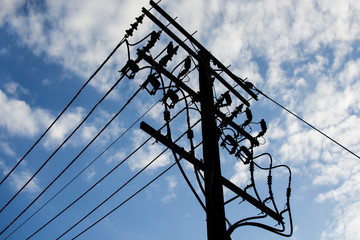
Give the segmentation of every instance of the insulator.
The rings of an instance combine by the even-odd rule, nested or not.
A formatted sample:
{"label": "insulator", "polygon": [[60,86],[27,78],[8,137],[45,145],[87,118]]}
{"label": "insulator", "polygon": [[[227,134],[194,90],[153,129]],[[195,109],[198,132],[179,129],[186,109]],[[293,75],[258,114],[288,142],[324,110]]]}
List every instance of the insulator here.
{"label": "insulator", "polygon": [[176,55],[177,53],[177,49],[178,51],[179,46],[173,47],[173,43],[171,42],[170,42],[167,47],[167,55],[166,55],[160,59],[159,64],[164,67],[166,67],[167,63],[167,62],[172,60],[173,55]]}
{"label": "insulator", "polygon": [[[226,135],[224,140],[222,141],[221,146],[224,147],[228,150],[230,154],[234,154],[238,145],[234,138],[232,136],[228,135]],[[226,148],[226,144],[231,145],[232,147],[230,151],[228,148]]]}
{"label": "insulator", "polygon": [[184,69],[179,73],[178,77],[179,79],[187,73],[189,72],[191,65],[191,59],[189,55],[184,61]]}
{"label": "insulator", "polygon": [[239,113],[241,112],[244,105],[245,104],[242,104],[237,107],[235,109],[232,113],[232,116],[236,118]]}
{"label": "insulator", "polygon": [[188,70],[190,69],[191,65],[191,57],[189,56],[187,56],[184,62],[184,68]]}
{"label": "insulator", "polygon": [[217,107],[221,107],[230,106],[232,102],[231,97],[229,93],[229,91],[226,92],[220,96],[218,100],[217,101],[216,105]]}
{"label": "insulator", "polygon": [[287,198],[290,198],[291,194],[291,188],[289,188],[291,187],[287,188],[287,193],[286,194]]}
{"label": "insulator", "polygon": [[[133,79],[134,78],[136,73],[139,71],[139,67],[135,61],[131,59],[129,59],[126,64],[120,71],[122,74],[126,75],[129,79]],[[132,71],[130,75],[127,75],[127,71],[129,70]]]}
{"label": "insulator", "polygon": [[[165,95],[163,101],[169,108],[174,108],[175,104],[179,101],[179,98],[175,91],[171,89],[169,89]],[[167,104],[167,100],[170,99],[171,101],[171,103],[169,104]]]}
{"label": "insulator", "polygon": [[263,118],[260,122],[261,130],[258,134],[257,137],[261,137],[262,136],[266,133],[267,129],[266,123],[264,119]]}
{"label": "insulator", "polygon": [[270,174],[267,179],[267,182],[270,187],[272,184],[272,177]]}
{"label": "insulator", "polygon": [[173,43],[171,40],[167,46],[167,54],[172,54],[173,50],[174,50]]}
{"label": "insulator", "polygon": [[[155,95],[156,91],[158,90],[160,86],[160,82],[154,74],[150,74],[147,78],[147,80],[143,83],[142,88],[144,88],[148,91],[150,95]],[[146,86],[150,83],[151,84],[153,88],[151,90]]]}
{"label": "insulator", "polygon": [[253,83],[252,83],[248,81],[246,81],[245,84],[245,86],[251,89],[254,87]]}
{"label": "insulator", "polygon": [[252,114],[251,111],[248,107],[245,111],[247,119],[242,125],[243,128],[251,123],[253,116],[252,118]]}
{"label": "insulator", "polygon": [[164,119],[166,122],[170,121],[170,112],[167,110],[165,110],[163,114],[164,114]]}
{"label": "insulator", "polygon": [[138,23],[142,24],[143,19],[145,15],[143,13],[142,15],[136,18],[135,18],[137,22]]}
{"label": "insulator", "polygon": [[158,39],[159,40],[161,33],[161,31],[158,32],[154,31],[153,31],[150,36],[150,40],[148,42],[146,46],[144,46],[142,50],[145,52],[149,52],[149,51],[153,46],[154,48],[154,46]]}
{"label": "insulator", "polygon": [[137,30],[138,24],[136,21],[135,23],[131,24],[130,24],[132,29]]}
{"label": "insulator", "polygon": [[126,37],[132,36],[133,35],[133,31],[135,31],[131,28],[127,30],[126,31]]}
{"label": "insulator", "polygon": [[193,129],[192,131],[190,128],[187,132],[187,135],[188,139],[193,139],[194,137]]}
{"label": "insulator", "polygon": [[236,156],[240,157],[242,151],[245,155],[245,160],[244,164],[248,164],[253,159],[253,155],[249,150],[249,149],[244,146],[241,146],[240,149],[236,155]]}
{"label": "insulator", "polygon": [[249,168],[250,172],[254,172],[254,163],[255,162],[251,161],[250,162]]}

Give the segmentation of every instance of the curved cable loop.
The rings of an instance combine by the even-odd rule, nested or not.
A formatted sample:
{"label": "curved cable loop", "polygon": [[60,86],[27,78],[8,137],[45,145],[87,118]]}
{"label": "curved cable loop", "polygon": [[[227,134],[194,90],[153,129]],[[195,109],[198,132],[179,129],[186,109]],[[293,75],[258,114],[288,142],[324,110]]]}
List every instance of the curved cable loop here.
{"label": "curved cable loop", "polygon": [[[287,199],[286,204],[286,209],[279,213],[277,209],[276,205],[274,202],[275,211],[280,215],[288,211],[289,219],[290,230],[288,234],[282,233],[286,230],[285,227],[285,223],[283,222],[279,222],[279,224],[283,227],[280,229],[276,228],[257,222],[246,222],[248,221],[266,217],[268,213],[264,212],[266,214],[262,216],[246,218],[236,222],[228,229],[229,234],[231,234],[235,229],[239,227],[248,225],[249,226],[254,226],[259,227],[277,234],[283,236],[288,237],[292,235],[293,231],[293,225],[290,205],[291,185],[291,172],[290,168],[286,165],[279,165],[267,167],[263,167],[259,165],[254,161],[254,164],[259,168],[265,170],[269,170],[269,171],[277,168],[284,167],[289,171],[289,183],[288,188],[286,194]],[[263,153],[253,158],[255,159],[260,157],[266,155],[271,159],[271,163],[272,161],[271,155],[267,153]]]}

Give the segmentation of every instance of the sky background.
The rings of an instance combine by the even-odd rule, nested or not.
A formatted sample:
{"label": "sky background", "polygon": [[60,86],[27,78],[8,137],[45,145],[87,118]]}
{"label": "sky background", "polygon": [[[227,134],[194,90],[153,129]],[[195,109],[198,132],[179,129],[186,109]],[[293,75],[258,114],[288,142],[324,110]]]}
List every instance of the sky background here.
{"label": "sky background", "polygon": [[[360,81],[360,3],[356,0],[251,1],[219,0],[174,1],[164,0],[159,4],[186,29],[200,42],[239,77],[246,78],[266,94],[342,144],[356,153],[360,153]],[[0,179],[4,178],[7,173],[36,141],[123,37],[125,32],[141,13],[141,7],[150,8],[148,1],[112,0],[38,1],[0,0]],[[318,239],[325,240],[336,239],[355,240],[360,234],[360,159],[346,151],[304,124],[262,96],[258,101],[250,101],[255,123],[265,118],[269,129],[257,153],[271,153],[275,165],[286,164],[292,169],[292,191],[291,202],[294,230],[292,240]],[[78,238],[81,239],[206,239],[205,213],[185,182],[178,168],[174,167],[142,192]],[[91,162],[161,97],[161,93],[151,97],[144,89],[76,161],[0,238],[4,239],[17,229],[8,239],[25,239],[37,230],[118,164],[148,137],[136,124],[62,192],[44,207],[46,202]],[[126,64],[127,52],[124,44],[84,90],[51,130],[0,187],[0,207],[4,206],[71,132],[120,76],[119,70]],[[86,145],[134,93],[146,78],[148,71],[140,71],[134,79],[124,79],[32,181],[0,214],[1,231],[43,191],[46,187]],[[147,144],[78,202],[31,239],[56,239],[135,174],[165,148],[151,139]],[[147,169],[88,218],[65,235],[63,239],[71,239],[130,196],[175,161],[172,154],[167,151]],[[222,149],[221,156],[223,174],[243,189],[249,182],[248,167]],[[245,226],[235,230],[231,239],[283,239],[273,233],[254,227]],[[259,214],[258,210],[238,199],[225,210],[231,222]],[[288,173],[280,168],[274,175],[273,188],[279,198],[279,209],[283,209]],[[142,119],[156,128],[163,125],[163,106],[158,104]],[[133,44],[158,27],[145,17],[144,22],[129,40]],[[184,114],[172,126],[174,137],[186,130]],[[186,83],[197,90],[197,71],[189,75]],[[182,164],[198,192],[193,170],[189,164]],[[169,70],[187,56],[182,50],[169,65]],[[170,40],[164,33],[154,53],[164,48]],[[260,172],[258,188],[266,192],[266,176]],[[226,89],[217,83],[216,95],[220,96]],[[136,58],[135,49],[144,45],[145,41],[132,48],[131,57]],[[225,190],[226,200],[234,195]],[[186,138],[178,143],[187,146]],[[192,123],[199,117],[194,112]],[[194,133],[199,134],[200,129],[197,125]],[[196,157],[201,158],[200,147]],[[271,227],[277,223],[269,221]],[[41,210],[29,219],[42,206]]]}

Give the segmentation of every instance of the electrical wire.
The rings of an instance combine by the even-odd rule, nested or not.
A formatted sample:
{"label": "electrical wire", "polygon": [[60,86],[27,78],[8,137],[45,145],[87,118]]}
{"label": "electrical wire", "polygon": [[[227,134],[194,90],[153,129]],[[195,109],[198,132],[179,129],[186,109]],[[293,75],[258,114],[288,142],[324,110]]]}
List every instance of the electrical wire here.
{"label": "electrical wire", "polygon": [[18,166],[27,156],[35,147],[47,133],[57,121],[69,107],[88,84],[96,75],[120,47],[125,41],[124,37],[113,50],[110,54],[103,62],[98,68],[83,85],[80,89],[70,101],[56,118],[49,126],[45,131],[36,141],[30,148],[16,164],[6,175],[2,180],[1,179],[0,186],[7,179]]}
{"label": "electrical wire", "polygon": [[114,208],[105,215],[92,224],[80,233],[73,238],[72,239],[72,240],[77,238],[93,227],[101,221],[107,217],[130,200],[138,194],[145,189],[155,181],[163,175],[168,171],[174,166],[177,164],[175,163],[174,163],[171,165],[162,172],[148,183],[132,195],[120,204]]}
{"label": "electrical wire", "polygon": [[254,87],[255,90],[257,91],[266,98],[270,100],[270,101],[274,103],[278,106],[304,123],[310,127],[315,130],[319,133],[333,142],[348,152],[357,158],[360,159],[360,156],[355,153],[331,137],[326,134],[322,131],[317,128],[305,120],[294,113],[271,98],[258,89]]}
{"label": "electrical wire", "polygon": [[[126,161],[141,148],[149,141],[151,140],[151,137],[150,137],[141,144],[131,153],[119,163],[114,167],[106,174],[99,180],[94,184],[81,196],[75,201],[70,205],[72,205],[86,195],[86,193],[93,189],[93,188],[107,177],[113,172]],[[183,108],[182,110],[177,113],[171,120],[172,120],[179,116],[184,110]],[[160,129],[160,130],[164,128],[165,126],[164,124]],[[68,207],[61,212],[63,212],[68,208],[72,206],[68,206]],[[51,220],[51,221],[55,219],[57,216],[55,218]],[[47,222],[46,226],[48,224]],[[62,213],[58,214],[59,215]]]}
{"label": "electrical wire", "polygon": [[[108,197],[102,202],[99,204],[92,210],[76,223],[73,225],[60,236],[56,239],[60,239],[61,238],[75,227],[90,215],[105,203],[122,189],[144,171],[152,164],[169,149],[167,148],[160,153],[152,160],[138,172],[126,182],[115,191]],[[175,142],[179,141],[185,134],[184,132],[183,134],[178,137]],[[196,126],[200,121],[200,120],[196,122],[192,127]],[[52,218],[51,222],[53,220]],[[32,237],[34,235],[33,233]],[[31,238],[26,238],[29,239]]]}
{"label": "electrical wire", "polygon": [[[125,76],[123,75],[108,91],[98,102],[91,110],[83,120],[78,125],[71,133],[59,146],[48,158],[40,167],[17,192],[5,205],[1,208],[0,213],[9,205],[24,188],[30,183],[41,170],[51,159],[63,146],[73,135],[82,125],[93,112],[96,108],[112,91],[116,86],[122,79]],[[0,236],[3,232],[3,230],[0,234]]]}
{"label": "electrical wire", "polygon": [[[112,118],[100,131],[75,158],[53,179],[51,183],[47,185],[47,186],[30,204],[4,229],[1,231],[0,235],[3,233],[28,209],[39,199],[46,190],[50,188],[55,181],[77,160],[80,156],[97,138],[110,124],[125,108],[135,97],[141,90],[142,88],[140,87],[125,104]],[[114,89],[117,84],[122,78],[120,78],[108,92],[104,96],[93,108],[90,112],[78,126],[59,147],[57,150],[61,148],[62,146],[72,135],[82,124],[103,99],[110,93],[112,89]],[[43,165],[42,167],[51,159],[49,158]],[[56,151],[51,155],[52,156],[54,155]],[[38,172],[39,172],[41,168],[37,171]],[[33,175],[32,179],[35,175]]]}
{"label": "electrical wire", "polygon": [[9,238],[12,235],[41,210],[54,199],[64,190],[76,179],[85,171],[97,160],[106,152],[121,138],[137,123],[149,112],[160,102],[158,101],[157,101],[146,111],[132,124],[118,137],[95,158],[86,166],[62,188],[36,211],[29,217],[20,225],[3,240],[5,240]]}

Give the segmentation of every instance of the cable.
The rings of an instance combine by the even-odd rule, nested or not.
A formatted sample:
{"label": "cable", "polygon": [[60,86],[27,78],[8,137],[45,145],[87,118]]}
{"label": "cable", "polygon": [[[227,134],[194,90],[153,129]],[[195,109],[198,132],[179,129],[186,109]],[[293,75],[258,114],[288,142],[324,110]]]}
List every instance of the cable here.
{"label": "cable", "polygon": [[159,101],[157,101],[145,112],[131,125],[117,138],[104,150],[93,160],[84,168],[74,177],[62,188],[52,197],[37,210],[12,232],[3,240],[7,239],[19,229],[34,216],[49,203],[55,198],[64,190],[77,178],[87,169],[97,160],[111,147],[123,136],[141,119],[159,103]]}
{"label": "cable", "polygon": [[[92,186],[81,196],[69,206],[64,209],[59,215],[67,209],[77,201],[81,199],[84,195],[92,189],[98,184],[102,181],[118,168],[121,165],[140,149],[142,147],[152,138],[150,137],[146,140],[139,146],[121,162],[119,163],[105,175]],[[181,114],[184,110],[183,108],[182,110],[177,113],[171,120],[171,121]],[[165,126],[164,124],[160,129],[160,130],[164,128]],[[57,217],[56,215],[56,217],[49,222],[49,223]],[[47,222],[46,226],[48,224]],[[42,229],[44,227],[43,225]]]}
{"label": "cable", "polygon": [[[82,125],[92,113],[101,102],[105,99],[121,80],[124,76],[123,74],[119,79],[98,102],[91,110],[88,114],[72,132],[61,144],[50,156],[40,167],[32,176],[8,202],[4,205],[0,211],[0,213],[9,205],[22,190],[26,187],[41,170],[50,160],[63,146],[72,136]],[[3,232],[3,230],[0,234],[0,236]]]}
{"label": "cable", "polygon": [[257,91],[272,102],[292,115],[307,125],[321,134],[339,146],[359,159],[360,159],[360,156],[356,154],[352,151],[347,148],[332,138],[317,128],[297,115],[293,112],[289,110],[268,96],[258,89],[254,87],[255,90]]}
{"label": "cable", "polygon": [[86,86],[95,76],[102,68],[113,55],[118,49],[125,41],[125,38],[123,38],[110,54],[98,68],[90,77],[84,84],[71,100],[56,118],[45,131],[30,148],[25,154],[16,164],[7,174],[7,175],[1,180],[0,185],[7,179],[18,166],[26,157],[41,140],[47,133],[62,115],[68,108],[78,96]]}
{"label": "cable", "polygon": [[141,148],[151,139],[151,137],[149,138],[139,146],[130,154],[125,158],[118,164],[100,179],[87,190],[82,194],[75,200],[61,211],[56,216],[51,219],[45,224],[36,231],[30,236],[26,239],[29,239],[53,221],[59,216],[63,213],[78,201],[94,188],[96,186],[101,182],[113,172],[126,161]]}
{"label": "cable", "polygon": [[[114,192],[102,202],[98,205],[81,219],[76,223],[73,225],[60,236],[56,239],[60,239],[61,238],[75,227],[90,215],[105,203],[111,198],[128,184],[135,179],[138,175],[144,171],[153,163],[162,155],[169,149],[167,148],[164,150],[159,154],[151,161],[138,172],[125,183],[121,186]],[[178,137],[175,142],[179,141],[186,133],[184,133]],[[200,121],[199,119],[199,121],[195,123],[192,127],[196,126]],[[48,224],[49,222],[47,224],[42,227],[42,228]],[[53,220],[52,218],[51,222]],[[40,230],[39,228],[38,232]],[[33,236],[35,233],[32,235]]]}
{"label": "cable", "polygon": [[[31,207],[33,203],[35,203],[50,186],[68,169],[78,158],[95,140],[110,124],[125,108],[137,94],[137,93],[141,91],[141,86],[134,94],[125,104],[113,117],[101,130],[88,144],[60,173],[55,177],[52,181],[25,209],[0,233],[0,235],[10,227],[25,211]],[[67,139],[69,139],[74,132],[76,131],[92,112],[96,107],[106,96],[106,94],[102,99],[102,100],[98,102],[90,112],[86,118],[80,124]],[[118,84],[116,83],[108,92],[107,94],[109,94],[113,88]],[[63,143],[57,150],[61,148],[64,143]],[[117,81],[120,82],[121,78]],[[52,157],[55,154],[53,153]]]}
{"label": "cable", "polygon": [[92,224],[87,228],[73,238],[71,239],[75,239],[77,238],[84,233],[90,229],[98,223],[107,217],[123,205],[134,197],[146,188],[163,175],[168,171],[174,166],[177,164],[175,163],[174,163],[171,165],[157,176],[144,186],[128,198],[105,215]]}

